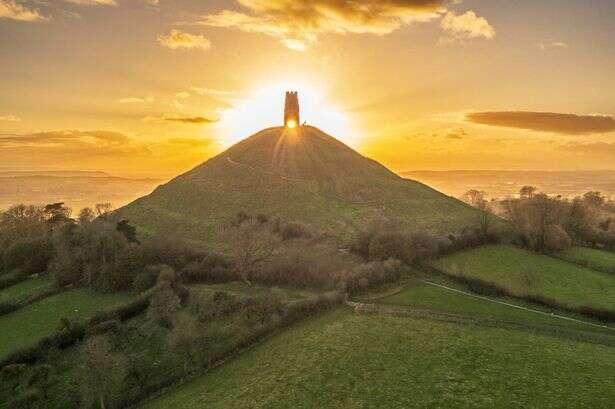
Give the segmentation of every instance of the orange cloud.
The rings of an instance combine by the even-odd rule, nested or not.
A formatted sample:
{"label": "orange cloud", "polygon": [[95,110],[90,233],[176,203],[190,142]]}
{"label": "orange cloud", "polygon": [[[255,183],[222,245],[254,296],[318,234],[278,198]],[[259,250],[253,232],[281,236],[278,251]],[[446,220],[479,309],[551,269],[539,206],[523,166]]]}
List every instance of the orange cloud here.
{"label": "orange cloud", "polygon": [[172,49],[198,49],[205,50],[210,49],[212,45],[210,40],[201,35],[195,35],[173,29],[168,35],[162,35],[158,37],[158,42],[163,46]]}
{"label": "orange cloud", "polygon": [[[474,11],[467,11],[465,14],[458,15],[453,12],[448,12],[443,18],[441,22],[441,27],[447,35],[449,41],[452,40],[462,40],[479,38],[492,39],[496,36],[496,32],[494,28],[485,18],[477,16]],[[446,36],[443,41],[447,40]]]}
{"label": "orange cloud", "polygon": [[87,6],[104,5],[113,6],[117,6],[117,4],[115,0],[64,0],[70,3]]}
{"label": "orange cloud", "polygon": [[581,115],[541,112],[533,112],[511,111],[509,112],[479,112],[466,114],[466,120],[473,123],[499,127],[513,128],[543,132],[574,135],[580,135],[615,132],[615,120],[612,116],[590,115]]}
{"label": "orange cloud", "polygon": [[439,18],[452,1],[445,0],[319,0],[298,2],[290,0],[237,0],[246,11],[224,10],[218,13],[205,16],[199,23],[207,26],[235,28],[245,32],[257,32],[277,38],[288,48],[301,51],[318,41],[319,35],[327,33],[343,34],[352,33],[364,33],[380,35],[388,34],[406,25],[419,21],[429,21]]}
{"label": "orange cloud", "polygon": [[21,122],[21,118],[17,117],[14,115],[1,115],[0,117],[0,121],[11,122]]}
{"label": "orange cloud", "polygon": [[94,130],[58,130],[20,135],[0,135],[0,151],[4,153],[2,166],[8,169],[32,169],[49,167],[63,169],[104,169],[109,171],[129,174],[134,173],[146,173],[173,174],[187,169],[201,162],[212,154],[217,144],[210,138],[168,138],[143,140],[118,132]]}
{"label": "orange cloud", "polygon": [[33,22],[47,20],[47,18],[41,15],[38,10],[32,8],[28,8],[12,0],[0,0],[0,20],[1,18],[27,22]]}

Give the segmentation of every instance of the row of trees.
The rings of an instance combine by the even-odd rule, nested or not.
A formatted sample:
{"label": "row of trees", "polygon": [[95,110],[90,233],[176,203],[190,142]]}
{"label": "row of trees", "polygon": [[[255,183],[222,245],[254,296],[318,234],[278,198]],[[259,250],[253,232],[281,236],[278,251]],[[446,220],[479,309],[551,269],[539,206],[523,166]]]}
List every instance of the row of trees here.
{"label": "row of trees", "polygon": [[615,205],[598,192],[588,192],[581,197],[570,199],[538,192],[537,188],[525,185],[520,191],[518,197],[487,201],[485,192],[474,190],[468,192],[461,198],[479,210],[477,224],[483,232],[488,231],[496,221],[496,214],[509,222],[510,239],[516,243],[539,252],[556,252],[568,248],[571,244],[615,248],[615,234],[613,220]]}

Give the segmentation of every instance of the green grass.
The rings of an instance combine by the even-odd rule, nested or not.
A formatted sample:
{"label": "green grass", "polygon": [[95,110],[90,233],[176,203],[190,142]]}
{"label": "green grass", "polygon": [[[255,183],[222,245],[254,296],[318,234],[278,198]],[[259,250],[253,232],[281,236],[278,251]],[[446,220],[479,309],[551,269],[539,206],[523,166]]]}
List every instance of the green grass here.
{"label": "green grass", "polygon": [[583,247],[572,247],[558,254],[558,256],[573,263],[584,265],[588,267],[602,271],[615,273],[615,252],[611,252],[607,251]]}
{"label": "green grass", "polygon": [[226,283],[209,285],[199,284],[190,286],[190,289],[194,291],[213,293],[219,291],[230,293],[242,297],[255,297],[261,295],[271,290],[277,291],[286,297],[289,301],[302,300],[312,297],[317,293],[309,291],[284,287],[266,287],[254,285],[251,286],[244,282],[236,281]]}
{"label": "green grass", "polygon": [[47,277],[38,277],[36,278],[30,279],[19,283],[0,291],[0,303],[23,299],[43,290],[49,289],[53,284],[52,280]]}
{"label": "green grass", "polygon": [[[593,332],[605,333],[615,336],[615,330],[610,330],[565,320],[560,318],[539,314],[492,302],[482,299],[451,291],[416,280],[411,279],[405,282],[403,290],[397,293],[373,302],[386,305],[399,306],[464,315],[469,317],[484,318],[515,323],[537,325],[552,328],[565,328]],[[503,299],[502,301],[528,308],[541,310],[540,308],[515,300]],[[445,286],[470,292],[452,283],[444,282]],[[571,317],[583,321],[592,322],[587,317]]]}
{"label": "green grass", "polygon": [[515,296],[537,295],[552,299],[563,305],[571,307],[588,306],[610,310],[615,310],[615,277],[554,258],[534,253],[511,246],[499,245],[491,245],[452,254],[435,261],[435,266],[452,274],[475,278],[492,283],[504,288]]}
{"label": "green grass", "polygon": [[0,359],[19,348],[31,346],[43,338],[51,335],[58,330],[60,318],[67,318],[86,319],[98,311],[111,308],[128,300],[130,296],[123,294],[103,294],[88,290],[79,289],[65,292],[46,298],[12,313],[0,317]]}
{"label": "green grass", "polygon": [[341,309],[298,325],[248,351],[199,378],[178,387],[144,405],[144,409],[189,408],[469,408],[557,408],[566,407],[611,408],[615,397],[612,378],[615,374],[615,348],[528,334],[521,331],[477,327],[408,318],[376,315],[357,315],[346,309]]}

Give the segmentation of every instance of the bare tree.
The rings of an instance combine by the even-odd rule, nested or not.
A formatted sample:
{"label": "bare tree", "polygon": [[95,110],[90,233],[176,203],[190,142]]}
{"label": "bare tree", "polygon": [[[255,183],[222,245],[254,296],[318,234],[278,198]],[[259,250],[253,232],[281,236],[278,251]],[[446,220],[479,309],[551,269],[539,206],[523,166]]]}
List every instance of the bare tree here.
{"label": "bare tree", "polygon": [[525,199],[532,199],[532,198],[537,191],[538,190],[536,187],[527,185],[525,186],[524,186],[520,189],[519,194],[520,198]]}
{"label": "bare tree", "polygon": [[107,202],[105,203],[99,203],[95,205],[95,209],[97,217],[104,217],[108,215],[113,209],[113,207],[111,203]]}
{"label": "bare tree", "polygon": [[482,234],[487,234],[494,220],[494,215],[492,211],[490,202],[486,198],[486,193],[483,191],[473,190],[469,190],[462,196],[462,200],[479,210],[478,217],[478,224]]}
{"label": "bare tree", "polygon": [[80,210],[78,217],[78,223],[82,225],[91,223],[96,217],[96,215],[92,209],[89,207],[87,207]]}
{"label": "bare tree", "polygon": [[274,253],[279,241],[269,230],[267,225],[264,225],[252,219],[249,219],[233,225],[226,229],[226,234],[231,253],[233,257],[237,270],[243,280],[250,284],[249,278],[252,272],[262,263],[270,259]]}
{"label": "bare tree", "polygon": [[108,338],[104,336],[97,336],[87,340],[81,350],[81,365],[79,373],[79,385],[82,407],[89,408],[96,404],[105,409],[110,402],[119,395],[125,376],[127,372],[125,362],[119,355],[112,353]]}
{"label": "bare tree", "polygon": [[585,193],[583,196],[583,200],[589,205],[598,208],[602,207],[605,204],[606,200],[604,196],[602,196],[601,192],[593,191],[592,191]]}

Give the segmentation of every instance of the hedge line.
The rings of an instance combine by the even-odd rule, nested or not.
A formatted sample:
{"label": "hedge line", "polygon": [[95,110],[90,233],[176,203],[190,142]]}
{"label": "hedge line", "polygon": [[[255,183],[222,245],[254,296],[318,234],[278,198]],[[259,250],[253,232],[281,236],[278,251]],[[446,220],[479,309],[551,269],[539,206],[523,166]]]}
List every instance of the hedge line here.
{"label": "hedge line", "polygon": [[70,322],[65,319],[61,319],[64,324],[64,328],[52,335],[44,338],[34,345],[29,347],[22,348],[13,352],[0,360],[0,369],[7,365],[18,364],[29,364],[34,363],[43,357],[46,351],[52,348],[65,349],[84,339],[89,334],[100,334],[110,327],[109,323],[115,321],[124,321],[138,315],[146,310],[149,305],[149,294],[144,294],[136,299],[111,310],[98,312],[85,323],[80,323]]}
{"label": "hedge line", "polygon": [[29,274],[18,270],[11,273],[0,276],[0,290],[7,288],[26,280],[29,276]]}
{"label": "hedge line", "polygon": [[447,277],[465,286],[477,294],[494,297],[507,297],[519,299],[527,302],[545,307],[559,310],[588,317],[602,322],[611,323],[615,322],[615,310],[611,310],[587,306],[572,307],[561,303],[553,299],[539,295],[519,295],[511,293],[508,289],[493,283],[476,278],[464,276],[458,276],[432,266],[428,266],[430,271]]}
{"label": "hedge line", "polygon": [[60,287],[55,287],[40,292],[32,295],[23,299],[17,300],[10,300],[0,304],[0,316],[13,312],[43,299],[59,293],[65,290]]}
{"label": "hedge line", "polygon": [[[338,292],[331,292],[305,300],[289,303],[286,307],[280,319],[277,323],[271,323],[249,333],[238,342],[234,344],[230,344],[221,349],[204,364],[201,371],[195,376],[202,376],[204,372],[222,363],[227,359],[236,355],[247,348],[255,344],[276,331],[283,329],[308,317],[315,316],[336,306],[341,304],[344,300],[344,296]],[[124,400],[120,403],[120,407],[129,407],[150,398],[159,396],[165,388],[171,387],[181,381],[186,380],[184,374],[171,375],[167,379],[154,385],[150,385],[139,393],[124,397]]]}

